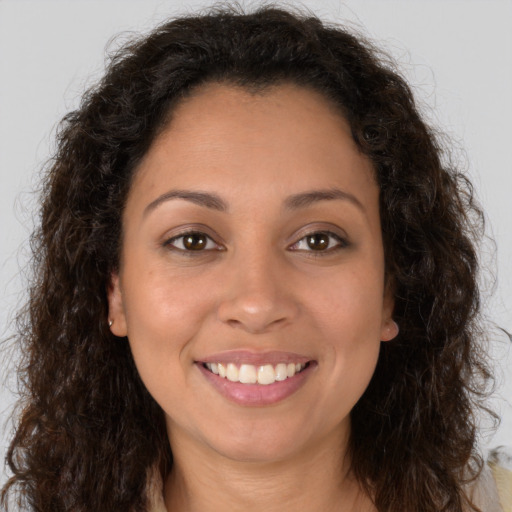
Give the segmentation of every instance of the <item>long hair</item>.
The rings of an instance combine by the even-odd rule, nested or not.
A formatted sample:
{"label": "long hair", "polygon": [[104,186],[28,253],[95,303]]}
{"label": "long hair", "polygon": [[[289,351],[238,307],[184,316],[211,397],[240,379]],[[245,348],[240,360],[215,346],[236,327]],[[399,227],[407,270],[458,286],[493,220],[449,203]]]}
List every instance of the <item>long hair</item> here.
{"label": "long hair", "polygon": [[475,448],[475,414],[489,374],[479,347],[476,238],[480,235],[482,215],[474,201],[471,186],[459,171],[448,164],[434,133],[421,119],[409,87],[384,57],[361,37],[313,17],[268,7],[247,14],[228,8],[169,21],[114,54],[103,80],[84,95],[80,108],[65,117],[59,129],[57,151],[45,175],[40,224],[32,239],[34,271],[24,328],[18,337],[23,357],[19,371],[23,382],[22,410],[7,458],[13,475],[1,494],[4,507],[12,492],[23,506],[34,511],[144,511],[147,503],[146,480],[149,469],[157,464],[164,475],[173,464],[162,411],[140,381],[126,340],[115,338],[108,329],[106,289],[112,272],[118,268],[121,240],[121,214],[137,165],[172,115],[173,106],[199,86],[213,81],[240,86],[256,92],[278,83],[292,83],[319,91],[348,121],[358,149],[371,159],[380,189],[380,208],[388,282],[395,294],[395,318],[401,329],[396,340],[383,344],[373,379],[351,414],[352,430],[349,446],[353,472],[381,511],[460,512],[468,504],[463,483],[478,473],[479,461]]}

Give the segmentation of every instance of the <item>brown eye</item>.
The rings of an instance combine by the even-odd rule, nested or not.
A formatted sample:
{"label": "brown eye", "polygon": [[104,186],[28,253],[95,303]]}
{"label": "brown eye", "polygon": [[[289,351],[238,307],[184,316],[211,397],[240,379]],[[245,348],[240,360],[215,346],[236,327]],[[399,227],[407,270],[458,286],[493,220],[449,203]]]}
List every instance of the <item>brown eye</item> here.
{"label": "brown eye", "polygon": [[325,233],[315,233],[306,237],[307,244],[309,248],[315,251],[319,251],[327,249],[329,246],[329,235]]}
{"label": "brown eye", "polygon": [[222,248],[215,243],[209,236],[201,232],[189,232],[172,238],[165,243],[166,246],[179,251],[186,252],[198,252],[214,250],[222,250]]}
{"label": "brown eye", "polygon": [[206,235],[199,233],[193,233],[183,237],[183,244],[184,248],[188,250],[197,251],[201,250],[205,248],[207,244],[207,239]]}
{"label": "brown eye", "polygon": [[349,246],[349,242],[338,235],[329,231],[319,231],[308,234],[299,240],[288,249],[295,251],[323,254],[330,254],[335,251]]}

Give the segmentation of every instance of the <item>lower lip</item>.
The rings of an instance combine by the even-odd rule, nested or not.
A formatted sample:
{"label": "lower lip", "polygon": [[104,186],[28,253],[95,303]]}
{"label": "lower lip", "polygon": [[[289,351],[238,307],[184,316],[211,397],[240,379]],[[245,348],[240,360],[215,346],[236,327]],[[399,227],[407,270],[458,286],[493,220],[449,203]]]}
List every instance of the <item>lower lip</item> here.
{"label": "lower lip", "polygon": [[283,381],[277,381],[269,385],[253,384],[245,384],[238,382],[233,382],[229,380],[211,372],[200,363],[196,363],[196,365],[205,377],[219,393],[229,400],[239,405],[248,406],[263,406],[275,404],[284,400],[296,392],[303,385],[310,375],[312,370],[316,365],[311,361],[306,368],[292,377],[288,378]]}

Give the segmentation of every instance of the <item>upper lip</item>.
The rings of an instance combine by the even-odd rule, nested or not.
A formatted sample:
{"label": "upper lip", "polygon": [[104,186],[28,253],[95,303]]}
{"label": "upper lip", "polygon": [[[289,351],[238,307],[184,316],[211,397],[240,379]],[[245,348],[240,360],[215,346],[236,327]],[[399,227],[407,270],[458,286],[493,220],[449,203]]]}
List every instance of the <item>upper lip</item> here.
{"label": "upper lip", "polygon": [[304,364],[311,361],[313,358],[291,352],[277,351],[257,352],[245,350],[234,350],[215,353],[196,361],[202,363],[249,364],[257,366],[262,365],[276,365],[280,363],[297,363]]}

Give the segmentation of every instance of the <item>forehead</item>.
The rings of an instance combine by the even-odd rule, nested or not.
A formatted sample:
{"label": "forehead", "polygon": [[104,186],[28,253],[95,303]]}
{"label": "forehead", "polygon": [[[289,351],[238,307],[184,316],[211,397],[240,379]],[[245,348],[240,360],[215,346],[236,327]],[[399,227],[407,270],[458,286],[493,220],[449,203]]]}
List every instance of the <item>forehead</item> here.
{"label": "forehead", "polygon": [[[200,136],[206,141],[217,133],[231,135],[230,140],[246,143],[251,135],[259,135],[263,132],[279,134],[282,139],[282,126],[287,123],[288,136],[298,140],[312,137],[310,130],[314,124],[318,139],[321,135],[327,140],[341,134],[352,143],[351,130],[339,107],[315,90],[287,82],[272,85],[255,91],[239,86],[223,83],[209,83],[198,87],[176,105],[172,111],[166,127],[160,137],[156,138],[155,145],[165,140],[165,133],[170,131],[175,135],[189,136],[193,139]],[[239,131],[240,125],[244,125],[244,131]],[[235,127],[237,131],[229,131]]]}
{"label": "forehead", "polygon": [[345,187],[358,189],[359,194],[367,194],[370,201],[376,200],[378,192],[371,163],[358,149],[352,138],[350,127],[337,108],[317,92],[288,83],[270,87],[263,92],[253,93],[242,88],[223,84],[209,84],[200,88],[177,105],[171,114],[169,123],[156,139],[140,165],[131,192],[144,193],[148,199],[166,188],[183,187],[200,189],[213,187],[224,195],[248,194],[298,193],[306,189]]}

